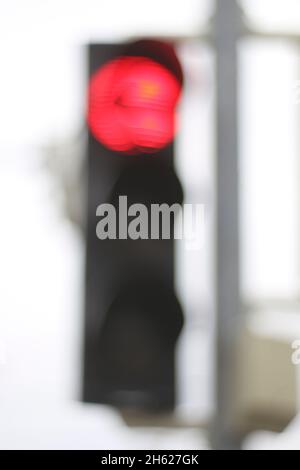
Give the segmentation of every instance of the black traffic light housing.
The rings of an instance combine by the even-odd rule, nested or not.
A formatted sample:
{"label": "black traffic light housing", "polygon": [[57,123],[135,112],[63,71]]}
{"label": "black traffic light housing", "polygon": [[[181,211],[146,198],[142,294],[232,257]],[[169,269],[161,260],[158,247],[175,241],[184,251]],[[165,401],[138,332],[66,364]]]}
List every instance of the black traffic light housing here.
{"label": "black traffic light housing", "polygon": [[[180,182],[174,170],[174,154],[173,139],[160,149],[141,149],[123,154],[110,149],[99,140],[88,126],[87,164],[88,170],[88,188],[86,248],[85,322],[83,374],[83,400],[89,402],[110,404],[119,408],[132,408],[150,411],[170,411],[175,405],[175,347],[183,322],[183,315],[174,291],[174,218],[171,217],[171,237],[164,240],[161,231],[158,239],[151,239],[151,204],[183,204],[183,194]],[[88,47],[89,63],[89,79],[106,64],[121,57],[148,58],[166,68],[176,79],[181,87],[183,81],[181,68],[172,46],[164,42],[144,40],[129,44],[94,44]],[[119,238],[119,196],[126,196],[127,207],[141,203],[147,208],[149,216],[148,227],[150,239]],[[98,222],[97,209],[100,204],[112,204],[116,211],[117,238],[98,239],[96,231]],[[128,224],[133,219],[128,215]]]}

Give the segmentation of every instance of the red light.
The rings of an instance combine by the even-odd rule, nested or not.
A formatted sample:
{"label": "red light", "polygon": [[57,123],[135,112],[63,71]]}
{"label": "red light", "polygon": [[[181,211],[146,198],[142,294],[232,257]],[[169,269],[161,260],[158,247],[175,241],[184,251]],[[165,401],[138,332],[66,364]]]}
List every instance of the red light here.
{"label": "red light", "polygon": [[87,118],[89,127],[95,138],[111,150],[127,153],[150,152],[161,149],[173,139],[175,131],[175,109],[181,90],[181,86],[177,79],[166,67],[148,58],[136,56],[124,56],[107,63],[99,69],[92,77],[89,84],[88,109],[88,114]]}

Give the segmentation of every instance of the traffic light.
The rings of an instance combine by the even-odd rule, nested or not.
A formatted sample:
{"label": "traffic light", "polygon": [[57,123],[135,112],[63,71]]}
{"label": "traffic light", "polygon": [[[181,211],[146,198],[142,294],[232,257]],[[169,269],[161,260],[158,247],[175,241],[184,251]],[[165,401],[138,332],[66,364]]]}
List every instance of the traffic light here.
{"label": "traffic light", "polygon": [[93,44],[88,47],[89,67],[87,93],[87,129],[88,133],[87,152],[88,187],[86,244],[85,328],[84,341],[83,400],[89,402],[110,404],[119,408],[132,408],[149,411],[170,411],[175,405],[175,348],[183,323],[183,314],[174,290],[174,238],[176,210],[183,202],[183,190],[174,169],[174,139],[176,132],[176,108],[183,86],[183,74],[173,46],[165,42],[150,40],[143,40],[128,44]]}

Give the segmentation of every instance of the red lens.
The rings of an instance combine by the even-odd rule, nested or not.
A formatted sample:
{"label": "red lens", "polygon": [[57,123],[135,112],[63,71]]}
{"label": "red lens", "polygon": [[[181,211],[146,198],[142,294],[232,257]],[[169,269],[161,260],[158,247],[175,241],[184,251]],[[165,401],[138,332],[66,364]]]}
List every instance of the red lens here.
{"label": "red lens", "polygon": [[135,154],[141,152],[152,152],[162,148],[172,141],[175,131],[175,109],[181,90],[181,86],[176,77],[165,67],[149,58],[130,56],[123,56],[107,63],[97,70],[90,80],[88,102],[88,114],[87,119],[90,130],[94,137],[109,149],[128,154]]}

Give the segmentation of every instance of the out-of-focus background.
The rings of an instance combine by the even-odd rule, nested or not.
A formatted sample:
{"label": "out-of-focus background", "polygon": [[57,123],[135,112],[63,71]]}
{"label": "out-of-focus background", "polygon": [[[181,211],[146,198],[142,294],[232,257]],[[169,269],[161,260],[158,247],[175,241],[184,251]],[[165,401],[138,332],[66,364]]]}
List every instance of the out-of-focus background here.
{"label": "out-of-focus background", "polygon": [[[0,0],[0,217],[0,449],[46,449],[188,448],[201,449],[210,448],[209,425],[216,408],[215,385],[218,368],[215,364],[215,233],[214,212],[216,185],[216,48],[211,36],[214,25],[215,2],[208,0],[155,0],[144,2],[136,0],[78,0],[72,1]],[[84,197],[80,181],[85,149],[86,51],[84,46],[92,42],[115,42],[146,36],[174,38],[185,76],[185,87],[180,106],[180,129],[176,142],[176,168],[183,185],[187,202],[201,202],[205,205],[206,221],[203,247],[195,255],[178,242],[176,249],[176,285],[185,313],[185,325],[177,347],[177,426],[127,427],[117,412],[109,407],[80,403],[81,379],[85,243],[81,227],[84,209]],[[293,342],[300,339],[300,164],[300,34],[300,6],[298,0],[240,0],[240,20],[246,31],[237,41],[239,134],[240,290],[243,325],[238,351],[237,380],[232,386],[236,399],[236,425],[244,439],[243,448],[299,448],[299,367],[292,362]]]}

